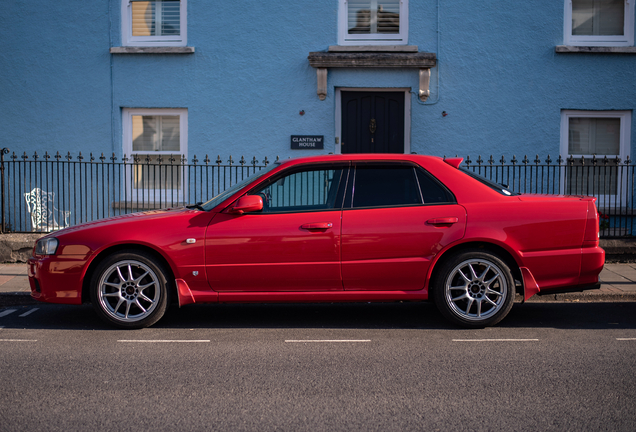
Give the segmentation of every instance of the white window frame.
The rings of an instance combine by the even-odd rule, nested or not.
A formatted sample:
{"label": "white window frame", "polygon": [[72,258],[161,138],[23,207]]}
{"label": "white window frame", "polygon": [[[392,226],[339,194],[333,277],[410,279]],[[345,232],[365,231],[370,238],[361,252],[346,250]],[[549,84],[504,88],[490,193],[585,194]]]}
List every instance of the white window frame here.
{"label": "white window frame", "polygon": [[132,0],[121,0],[121,19],[122,41],[122,46],[155,47],[182,46],[187,46],[187,0],[180,0],[180,35],[162,36],[132,36]]}
{"label": "white window frame", "polygon": [[[188,137],[188,110],[184,108],[164,109],[140,108],[124,108],[122,121],[123,139],[123,154],[128,158],[127,167],[124,173],[124,182],[132,202],[160,203],[168,203],[172,201],[179,203],[187,203],[188,177],[186,168],[182,166],[181,179],[181,187],[177,189],[136,189],[131,179],[133,175],[132,168],[135,154],[152,154],[166,156],[164,160],[167,166],[171,163],[166,159],[171,156],[182,156],[174,158],[179,160],[173,164],[181,164],[181,157],[188,157],[187,149]],[[133,151],[133,126],[132,117],[140,115],[153,116],[179,116],[180,140],[180,150],[178,154],[173,151]]]}
{"label": "white window frame", "polygon": [[634,46],[634,4],[636,0],[625,0],[624,13],[625,20],[624,23],[624,35],[620,36],[584,35],[572,35],[572,0],[565,0],[564,19],[564,45],[575,46],[612,46],[616,47],[623,46]]}
{"label": "white window frame", "polygon": [[[571,117],[582,118],[616,118],[620,119],[620,134],[619,155],[610,155],[596,154],[597,162],[597,167],[603,167],[602,161],[605,156],[612,160],[618,156],[623,164],[629,154],[631,142],[631,135],[632,111],[597,111],[575,110],[561,110],[561,117],[560,150],[565,159],[564,165],[561,169],[561,193],[566,193],[566,176],[567,159],[571,156],[579,160],[583,157],[590,160],[594,157],[590,155],[569,154],[569,120]],[[621,202],[626,206],[630,198],[627,181],[629,176],[623,175],[618,186],[618,192],[614,195],[602,195],[597,197],[597,206],[600,210],[604,207],[614,206],[617,202]]]}
{"label": "white window frame", "polygon": [[399,34],[374,34],[348,35],[347,5],[348,0],[339,0],[338,23],[338,44],[341,45],[406,45],[408,44],[408,0],[400,0],[400,30]]}

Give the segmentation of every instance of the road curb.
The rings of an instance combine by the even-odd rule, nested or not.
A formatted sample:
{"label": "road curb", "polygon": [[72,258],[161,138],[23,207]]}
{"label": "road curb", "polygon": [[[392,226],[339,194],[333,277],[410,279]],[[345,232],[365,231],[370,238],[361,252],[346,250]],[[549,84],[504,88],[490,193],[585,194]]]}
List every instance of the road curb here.
{"label": "road curb", "polygon": [[536,295],[526,301],[530,303],[535,302],[636,302],[636,293],[591,293],[581,292],[579,293],[566,293],[558,294]]}

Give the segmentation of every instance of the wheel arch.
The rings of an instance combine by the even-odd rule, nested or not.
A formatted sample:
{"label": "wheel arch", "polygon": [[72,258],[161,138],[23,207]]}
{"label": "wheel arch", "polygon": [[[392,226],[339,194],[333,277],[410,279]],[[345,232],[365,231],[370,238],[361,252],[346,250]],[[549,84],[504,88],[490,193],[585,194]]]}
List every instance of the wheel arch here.
{"label": "wheel arch", "polygon": [[139,244],[118,244],[109,247],[99,252],[91,261],[87,270],[84,275],[82,283],[82,303],[90,302],[90,291],[89,289],[91,280],[96,269],[105,258],[115,253],[123,251],[142,252],[150,255],[163,265],[168,274],[167,286],[169,291],[169,297],[174,299],[177,293],[174,281],[175,277],[172,267],[166,258],[160,253],[151,247]]}
{"label": "wheel arch", "polygon": [[502,246],[497,244],[484,241],[472,241],[454,245],[441,253],[437,258],[433,265],[428,278],[429,297],[432,295],[431,285],[440,269],[442,263],[454,254],[467,250],[482,250],[493,254],[499,257],[509,267],[515,282],[520,282],[521,285],[516,285],[515,289],[517,293],[523,294],[523,279],[520,267],[514,256],[509,250]]}

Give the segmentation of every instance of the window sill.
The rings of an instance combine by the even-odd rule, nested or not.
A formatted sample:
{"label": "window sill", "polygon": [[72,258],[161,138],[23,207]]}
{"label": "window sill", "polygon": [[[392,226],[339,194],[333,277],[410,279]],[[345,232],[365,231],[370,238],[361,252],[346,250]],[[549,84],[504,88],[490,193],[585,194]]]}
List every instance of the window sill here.
{"label": "window sill", "polygon": [[195,52],[195,47],[137,47],[123,46],[121,47],[110,47],[110,54],[190,54]]}
{"label": "window sill", "polygon": [[418,46],[408,45],[357,45],[353,46],[343,45],[335,45],[330,47],[329,45],[328,52],[405,52],[418,53]]}
{"label": "window sill", "polygon": [[561,46],[556,46],[555,51],[557,53],[589,53],[612,54],[636,54],[636,47],[631,46],[627,47],[619,47],[597,46],[573,46],[559,45]]}

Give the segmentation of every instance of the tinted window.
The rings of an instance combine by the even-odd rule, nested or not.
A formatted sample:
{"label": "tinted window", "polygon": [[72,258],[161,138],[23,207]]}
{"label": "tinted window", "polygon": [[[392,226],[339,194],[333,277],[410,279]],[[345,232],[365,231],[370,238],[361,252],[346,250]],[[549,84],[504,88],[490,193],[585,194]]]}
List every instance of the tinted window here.
{"label": "tinted window", "polygon": [[260,195],[263,199],[264,206],[263,213],[300,211],[323,210],[334,208],[341,176],[343,169],[337,169],[313,169],[287,174],[250,193],[252,195]]}
{"label": "tinted window", "polygon": [[416,180],[414,168],[409,166],[389,166],[385,167],[363,166],[357,166],[355,173],[355,182],[352,193],[353,197],[353,207],[370,207],[404,205],[412,205],[421,204],[421,199],[419,189]]}
{"label": "tinted window", "polygon": [[520,195],[519,193],[513,192],[507,188],[507,186],[502,185],[498,183],[492,181],[474,172],[464,168],[459,169],[464,173],[470,176],[503,195],[509,196],[516,195]]}
{"label": "tinted window", "polygon": [[454,198],[446,188],[428,174],[419,168],[417,174],[424,203],[425,204],[456,202]]}

